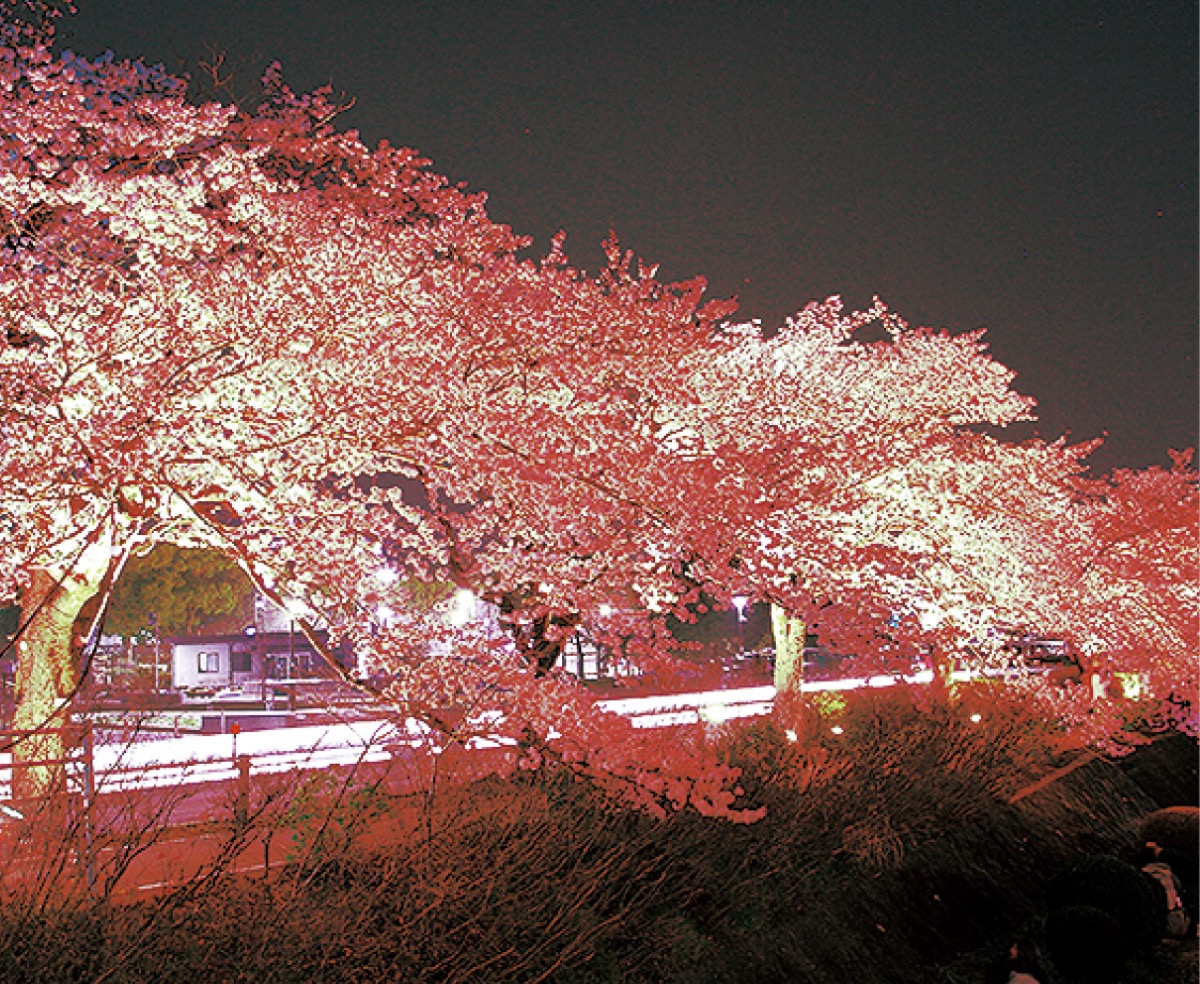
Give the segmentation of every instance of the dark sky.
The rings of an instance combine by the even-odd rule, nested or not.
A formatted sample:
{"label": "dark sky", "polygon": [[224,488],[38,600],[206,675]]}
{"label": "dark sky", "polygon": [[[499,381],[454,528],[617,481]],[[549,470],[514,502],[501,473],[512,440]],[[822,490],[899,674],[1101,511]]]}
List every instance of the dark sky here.
{"label": "dark sky", "polygon": [[1186,2],[830,2],[394,0],[80,0],[81,14],[66,24],[66,43],[89,56],[106,49],[179,67],[221,50],[251,79],[276,58],[295,89],[327,84],[357,101],[343,119],[366,138],[418,148],[442,173],[488,193],[492,217],[536,238],[539,255],[562,227],[574,263],[595,270],[607,230],[674,279],[704,274],[715,296],[738,295],[744,317],[777,323],[809,301],[837,293],[856,306],[878,293],[909,321],[963,330],[985,325],[995,355],[1018,372],[1016,387],[1039,398],[1042,435],[1111,436],[1092,461],[1097,469],[1167,463],[1166,449],[1198,443],[1197,4]]}

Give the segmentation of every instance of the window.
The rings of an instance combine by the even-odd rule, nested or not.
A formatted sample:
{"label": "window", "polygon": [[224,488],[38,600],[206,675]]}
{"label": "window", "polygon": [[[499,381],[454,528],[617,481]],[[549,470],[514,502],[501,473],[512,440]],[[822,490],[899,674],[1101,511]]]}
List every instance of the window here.
{"label": "window", "polygon": [[198,654],[198,669],[200,673],[218,673],[220,667],[219,652],[215,651],[200,651]]}
{"label": "window", "polygon": [[231,655],[232,672],[237,673],[250,673],[252,670],[252,654],[248,651],[234,651]]}

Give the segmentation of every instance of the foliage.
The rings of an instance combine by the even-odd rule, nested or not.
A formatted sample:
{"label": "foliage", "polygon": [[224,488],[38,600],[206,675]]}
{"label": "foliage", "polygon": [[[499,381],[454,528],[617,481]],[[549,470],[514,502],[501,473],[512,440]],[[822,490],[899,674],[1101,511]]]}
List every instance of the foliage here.
{"label": "foliage", "polygon": [[[456,745],[467,746],[477,740],[508,743],[497,764],[503,773],[559,769],[595,784],[602,796],[615,804],[638,807],[657,817],[685,808],[740,823],[755,822],[763,812],[743,802],[736,769],[716,760],[700,726],[676,729],[669,742],[654,730],[637,728],[623,715],[596,711],[591,698],[567,676],[559,675],[546,680],[532,677],[512,654],[494,652],[465,666],[456,656],[447,671],[443,660],[425,660],[419,667],[420,674],[434,674],[453,685],[453,693],[443,686],[436,726]],[[410,673],[386,691],[390,699],[401,707],[431,690],[433,684]]]}
{"label": "foliage", "polygon": [[388,803],[377,786],[355,782],[353,773],[348,778],[326,773],[317,773],[305,777],[289,797],[279,819],[280,824],[291,832],[286,861],[308,865],[319,865],[324,859],[341,857],[350,849],[359,835],[387,811]]}
{"label": "foliage", "polygon": [[105,619],[105,629],[118,635],[131,636],[155,627],[164,636],[193,634],[205,624],[222,617],[240,614],[252,618],[253,595],[249,581],[234,562],[212,550],[186,550],[165,543],[156,545],[147,555],[130,558],[114,588]]}
{"label": "foliage", "polygon": [[[720,747],[743,764],[748,797],[773,807],[762,822],[741,826],[683,811],[656,818],[618,802],[556,763],[457,784],[451,763],[435,789],[410,783],[399,761],[392,775],[339,774],[299,783],[292,777],[266,777],[253,791],[246,830],[215,822],[202,830],[164,826],[165,812],[181,793],[164,790],[162,803],[121,797],[122,808],[141,812],[100,821],[96,900],[84,892],[82,829],[28,856],[19,829],[7,829],[0,872],[0,978],[13,981],[242,979],[269,982],[453,981],[676,982],[711,984],[763,979],[835,984],[854,977],[890,984],[919,980],[974,981],[978,976],[937,976],[937,969],[967,948],[1010,938],[1038,908],[1044,873],[1076,852],[1079,832],[1056,830],[1059,817],[997,806],[973,822],[936,831],[887,870],[873,870],[839,850],[842,831],[862,815],[855,747],[832,772],[818,746],[790,741],[774,722],[764,721],[717,736]],[[179,842],[210,861],[177,872],[178,884],[151,900],[126,894],[141,857]],[[1131,981],[1167,980],[1150,955],[1131,954]],[[1138,810],[1118,800],[1113,850],[1120,850]],[[921,793],[923,773],[907,783],[911,807],[937,811]],[[34,881],[19,878],[35,858],[45,862]],[[271,877],[261,872],[265,843],[271,843]],[[1190,770],[1194,742],[1174,756]],[[35,838],[62,826],[40,821]],[[944,780],[934,777],[927,791],[936,795]],[[994,785],[987,764],[980,777]]]}
{"label": "foliage", "polygon": [[[842,650],[883,660],[924,651],[940,666],[999,622],[1054,627],[1145,677],[1154,696],[1195,687],[1197,475],[1184,454],[1174,467],[1088,479],[1085,445],[1004,442],[990,433],[1031,415],[1033,404],[988,353],[982,336],[909,326],[880,303],[848,313],[836,297],[806,306],[776,334],[729,322],[734,304],[704,301],[702,279],[670,284],[610,238],[605,267],[593,275],[569,266],[561,234],[539,262],[523,255],[530,242],[488,218],[484,198],[448,181],[412,150],[366,145],[336,123],[340,108],[325,91],[298,96],[272,66],[257,110],[186,99],[183,82],[140,62],[54,51],[41,36],[6,30],[0,54],[0,187],[5,211],[0,263],[0,592],[55,626],[29,625],[19,673],[22,727],[42,725],[74,692],[71,624],[109,590],[124,558],[155,543],[220,551],[275,603],[311,612],[296,622],[318,648],[317,629],[396,682],[405,714],[437,725],[449,694],[552,743],[567,732],[547,710],[558,691],[515,681],[545,671],[572,630],[583,624],[598,643],[653,670],[672,656],[668,617],[688,618],[704,592],[720,606],[736,595],[777,604]],[[639,766],[610,749],[565,736],[570,758],[649,786],[645,801],[726,811],[735,798],[700,755],[638,748],[652,760]],[[468,589],[500,606],[506,637],[456,629],[421,586],[432,582]],[[592,741],[604,734],[575,701],[564,715]]]}
{"label": "foliage", "polygon": [[405,586],[408,593],[408,601],[410,605],[421,610],[427,610],[431,609],[447,600],[454,593],[454,585],[449,582],[430,582],[411,580]]}
{"label": "foliage", "polygon": [[[938,694],[922,688],[895,687],[847,692],[839,701],[796,699],[777,712],[775,722],[750,729],[757,742],[748,749],[745,733],[731,746],[732,762],[743,769],[742,786],[757,789],[755,776],[765,776],[769,786],[796,782],[801,790],[813,787],[808,810],[828,816],[853,817],[831,830],[837,838],[832,850],[872,869],[895,867],[910,850],[993,810],[997,802],[1051,763],[1053,744],[1046,739],[1057,727],[999,685],[979,684],[956,693]],[[762,756],[763,736],[772,753]],[[779,807],[772,800],[767,813]]]}

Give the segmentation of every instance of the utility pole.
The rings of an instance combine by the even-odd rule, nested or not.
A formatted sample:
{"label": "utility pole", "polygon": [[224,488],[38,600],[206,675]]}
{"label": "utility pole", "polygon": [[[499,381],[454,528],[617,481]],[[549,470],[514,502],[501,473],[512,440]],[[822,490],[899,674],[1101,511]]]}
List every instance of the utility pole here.
{"label": "utility pole", "polygon": [[154,688],[155,694],[160,690],[160,636],[156,612],[147,612],[147,623],[153,633],[154,657]]}

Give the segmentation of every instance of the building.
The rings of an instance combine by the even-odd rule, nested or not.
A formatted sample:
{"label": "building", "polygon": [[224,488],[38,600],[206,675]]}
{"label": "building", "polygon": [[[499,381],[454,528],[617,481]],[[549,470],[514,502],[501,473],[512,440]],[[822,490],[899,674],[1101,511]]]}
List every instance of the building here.
{"label": "building", "polygon": [[326,679],[333,676],[333,672],[301,633],[293,631],[174,638],[170,641],[172,653],[171,682],[175,689],[240,687],[250,691],[256,683],[265,689],[268,681],[292,681]]}

